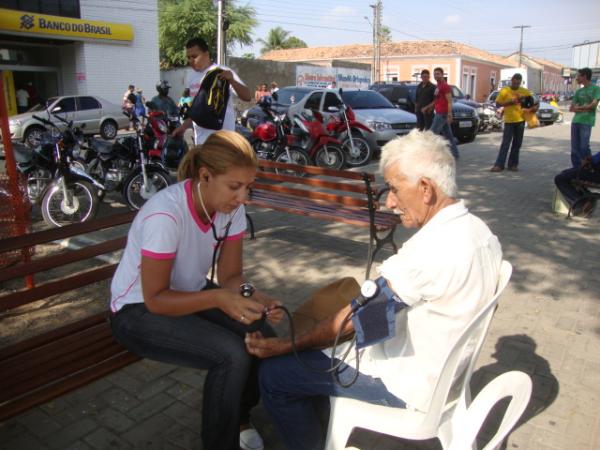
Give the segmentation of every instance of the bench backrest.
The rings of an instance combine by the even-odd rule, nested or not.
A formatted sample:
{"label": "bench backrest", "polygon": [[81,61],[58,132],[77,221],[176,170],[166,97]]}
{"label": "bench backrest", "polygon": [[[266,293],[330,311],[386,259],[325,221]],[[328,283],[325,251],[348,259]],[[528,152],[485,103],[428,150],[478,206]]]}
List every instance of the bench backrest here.
{"label": "bench backrest", "polygon": [[[39,285],[31,289],[23,289],[0,296],[0,310],[6,310],[18,307],[53,295],[62,293],[113,277],[117,264],[106,264]],[[7,268],[3,268],[0,272],[0,282],[6,281],[35,274],[76,262],[85,260],[121,249],[125,247],[126,237],[122,236],[75,250],[66,250],[30,261],[23,262]],[[69,225],[64,227],[36,232],[25,235],[0,240],[0,253],[29,247],[76,236],[129,223],[133,220],[136,212],[130,212],[83,223]]]}
{"label": "bench backrest", "polygon": [[257,171],[257,180],[254,184],[253,189],[273,192],[318,201],[340,204],[346,206],[370,209],[371,208],[377,209],[379,205],[374,200],[378,193],[374,185],[375,179],[374,175],[369,173],[338,170],[261,160],[258,164],[262,170]]}

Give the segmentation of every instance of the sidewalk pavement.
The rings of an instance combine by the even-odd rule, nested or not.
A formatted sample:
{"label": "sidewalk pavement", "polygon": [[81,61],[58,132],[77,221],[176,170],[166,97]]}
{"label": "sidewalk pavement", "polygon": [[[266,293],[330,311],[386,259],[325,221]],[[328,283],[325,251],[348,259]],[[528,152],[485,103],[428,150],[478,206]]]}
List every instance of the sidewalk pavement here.
{"label": "sidewalk pavement", "polygon": [[[598,269],[600,210],[589,220],[568,220],[551,212],[554,174],[569,166],[569,127],[562,124],[526,131],[519,172],[489,173],[501,140],[500,133],[480,135],[473,144],[460,146],[459,188],[470,210],[486,221],[503,245],[504,257],[514,265],[513,277],[501,300],[474,374],[472,386],[474,395],[497,374],[513,369],[525,371],[532,376],[534,386],[532,401],[518,427],[509,437],[506,448],[535,449],[600,449],[600,322]],[[61,449],[200,449],[201,390],[205,373],[144,360],[85,387],[0,424],[0,449],[12,450]],[[252,214],[258,231],[256,241],[246,241],[245,249],[248,278],[284,302],[288,307],[295,308],[317,288],[341,276],[351,275],[363,281],[368,234],[362,229],[263,210],[254,210]],[[355,429],[348,444],[364,450],[435,449],[440,447],[436,441],[414,443]],[[259,406],[253,411],[253,422],[264,438],[266,450],[284,449],[263,407]],[[397,242],[403,242],[411,235],[411,231],[397,230]],[[600,140],[595,129],[592,148],[598,150]],[[377,171],[374,162],[367,170]],[[388,249],[378,260],[390,255]]]}

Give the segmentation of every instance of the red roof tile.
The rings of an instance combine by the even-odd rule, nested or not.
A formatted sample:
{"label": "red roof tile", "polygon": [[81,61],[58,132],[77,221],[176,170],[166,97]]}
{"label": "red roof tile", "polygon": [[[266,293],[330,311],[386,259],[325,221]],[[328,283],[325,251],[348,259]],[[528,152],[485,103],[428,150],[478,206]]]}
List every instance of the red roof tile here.
{"label": "red roof tile", "polygon": [[[465,56],[501,65],[514,67],[515,63],[507,58],[484,51],[468,45],[451,41],[402,41],[382,44],[381,49],[381,57],[406,56]],[[271,51],[261,56],[262,59],[281,61],[301,61],[343,59],[348,59],[364,57],[372,57],[373,46],[369,44],[356,44],[332,47],[314,47]]]}

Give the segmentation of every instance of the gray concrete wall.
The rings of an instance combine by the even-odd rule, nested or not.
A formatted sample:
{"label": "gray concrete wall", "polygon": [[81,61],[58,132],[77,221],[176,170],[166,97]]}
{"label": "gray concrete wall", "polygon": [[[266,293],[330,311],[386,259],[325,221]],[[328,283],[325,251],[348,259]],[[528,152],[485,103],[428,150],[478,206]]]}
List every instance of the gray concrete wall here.
{"label": "gray concrete wall", "polygon": [[[248,85],[253,93],[257,85],[265,83],[269,85],[274,81],[281,87],[296,85],[296,67],[299,65],[315,65],[302,62],[297,63],[233,57],[229,57],[227,63],[227,65],[237,72],[246,85]],[[161,70],[161,79],[166,80],[171,84],[172,88],[170,94],[173,99],[177,102],[185,86],[185,82],[187,67],[168,70]],[[333,61],[331,67],[344,67],[370,70],[370,65],[357,63],[346,61]],[[235,97],[235,108],[239,113],[252,106],[254,102],[245,102],[241,101]],[[153,92],[151,96],[145,95],[150,99],[154,94]]]}

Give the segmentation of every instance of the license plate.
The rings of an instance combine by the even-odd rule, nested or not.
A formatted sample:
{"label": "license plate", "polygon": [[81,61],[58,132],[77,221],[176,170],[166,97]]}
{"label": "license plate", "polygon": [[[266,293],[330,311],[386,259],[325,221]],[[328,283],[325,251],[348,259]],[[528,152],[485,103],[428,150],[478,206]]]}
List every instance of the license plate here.
{"label": "license plate", "polygon": [[550,114],[541,114],[541,117],[544,118],[550,118],[553,116]]}
{"label": "license plate", "polygon": [[470,121],[460,121],[459,124],[459,128],[468,128],[472,126],[472,122]]}

